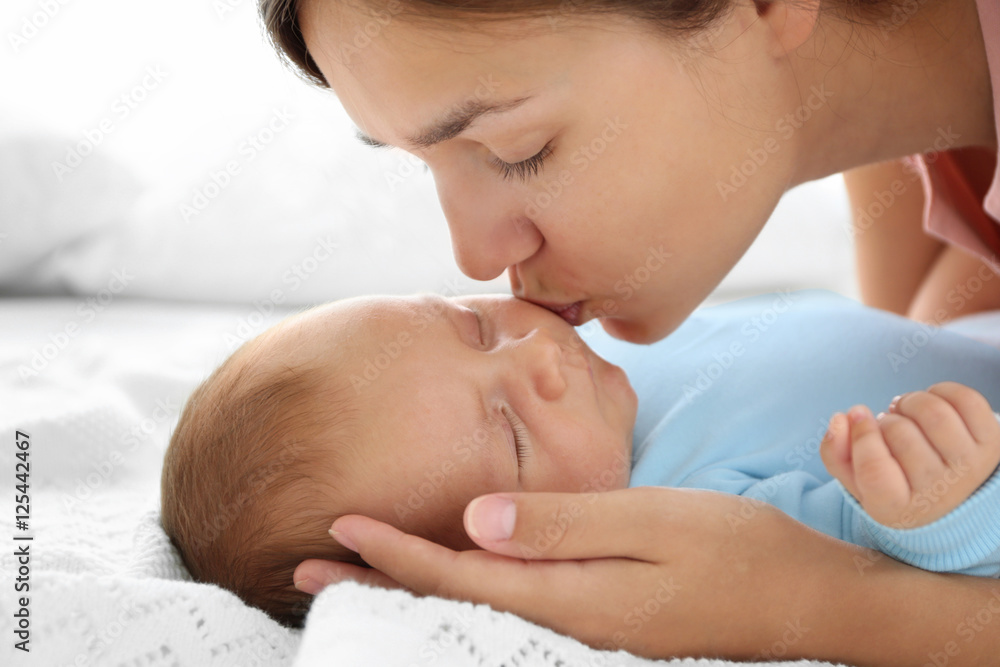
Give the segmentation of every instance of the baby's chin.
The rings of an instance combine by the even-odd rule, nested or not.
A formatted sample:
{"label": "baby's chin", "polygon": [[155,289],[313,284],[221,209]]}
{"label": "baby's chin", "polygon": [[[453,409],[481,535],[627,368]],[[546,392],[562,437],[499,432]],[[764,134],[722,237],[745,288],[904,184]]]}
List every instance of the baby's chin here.
{"label": "baby's chin", "polygon": [[[596,492],[608,492],[628,488],[631,474],[631,445],[624,449],[620,450],[611,457],[605,459],[599,472],[590,476],[587,482],[580,490],[589,493]],[[630,439],[626,442],[631,443]]]}
{"label": "baby's chin", "polygon": [[633,450],[633,444],[632,433],[630,430],[629,436],[627,440],[628,444],[626,455],[628,460],[627,467],[624,476],[622,488],[628,488],[631,482],[631,475],[633,460],[632,462]]}

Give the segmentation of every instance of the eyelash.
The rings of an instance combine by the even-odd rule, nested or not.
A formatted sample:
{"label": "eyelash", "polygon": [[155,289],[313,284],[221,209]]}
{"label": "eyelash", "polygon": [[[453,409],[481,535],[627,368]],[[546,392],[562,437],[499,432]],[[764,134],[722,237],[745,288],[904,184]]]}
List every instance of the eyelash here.
{"label": "eyelash", "polygon": [[[503,415],[507,420],[512,430],[514,437],[515,448],[517,455],[519,469],[523,468],[523,462],[528,454],[528,449],[526,444],[526,440],[528,436],[527,429],[523,422],[508,406],[505,405],[500,408]],[[481,343],[485,346],[485,341],[483,337],[482,323],[482,319],[478,310],[469,308],[474,314],[479,325],[479,335]]]}
{"label": "eyelash", "polygon": [[533,176],[537,174],[542,165],[545,160],[553,151],[551,143],[545,145],[539,153],[532,157],[520,162],[512,164],[497,160],[491,163],[498,171],[503,179],[510,180],[516,176],[522,182],[526,180],[529,174]]}
{"label": "eyelash", "polygon": [[527,430],[523,423],[507,406],[503,406],[502,409],[503,414],[510,424],[514,435],[515,447],[517,454],[519,468],[523,468],[523,462],[527,455],[527,448],[525,441],[527,438]]}

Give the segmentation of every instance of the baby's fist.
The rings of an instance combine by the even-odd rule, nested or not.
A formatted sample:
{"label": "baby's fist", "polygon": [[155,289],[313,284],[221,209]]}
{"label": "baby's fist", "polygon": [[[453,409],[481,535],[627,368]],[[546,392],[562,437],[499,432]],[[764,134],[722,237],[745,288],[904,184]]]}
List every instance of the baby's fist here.
{"label": "baby's fist", "polygon": [[992,474],[1000,461],[1000,423],[985,398],[977,391],[954,382],[942,382],[922,391],[908,393],[894,399],[887,412],[874,418],[866,406],[855,406],[845,415],[838,413],[833,416],[828,432],[821,445],[821,456],[829,472],[842,483],[875,521],[894,528],[913,528],[931,523],[960,505]]}

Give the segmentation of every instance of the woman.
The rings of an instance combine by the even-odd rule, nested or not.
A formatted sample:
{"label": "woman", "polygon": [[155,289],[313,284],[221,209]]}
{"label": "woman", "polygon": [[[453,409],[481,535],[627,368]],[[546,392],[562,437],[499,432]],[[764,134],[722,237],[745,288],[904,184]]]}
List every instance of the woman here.
{"label": "woman", "polygon": [[[1000,175],[995,175],[1000,81],[1000,4],[995,0],[868,2],[582,2],[506,2],[261,0],[262,15],[274,42],[310,80],[334,91],[370,146],[398,146],[423,159],[433,172],[459,265],[468,276],[486,281],[508,270],[514,294],[550,308],[575,325],[596,318],[616,338],[648,343],[669,334],[708,295],[749,246],[787,188],[844,170],[852,203],[862,296],[869,304],[935,323],[1000,305],[1000,260]],[[593,496],[565,494],[502,494],[477,498],[466,510],[467,531],[488,552],[452,552],[361,516],[338,519],[335,538],[360,552],[375,571],[309,560],[297,569],[296,585],[311,592],[343,577],[490,603],[600,647],[620,647],[647,656],[711,655],[746,659],[783,636],[789,621],[810,628],[789,645],[787,655],[882,665],[946,660],[949,665],[979,664],[1000,653],[1000,633],[976,632],[966,641],[956,628],[984,608],[1000,614],[1000,592],[992,582],[919,571],[818,534],[777,511],[761,510],[755,534],[734,534],[723,517],[740,507],[740,498],[709,492],[638,488]],[[634,635],[618,632],[625,614],[644,603],[668,577],[697,594],[684,605],[662,605]],[[527,549],[539,535],[556,536],[529,556]]]}

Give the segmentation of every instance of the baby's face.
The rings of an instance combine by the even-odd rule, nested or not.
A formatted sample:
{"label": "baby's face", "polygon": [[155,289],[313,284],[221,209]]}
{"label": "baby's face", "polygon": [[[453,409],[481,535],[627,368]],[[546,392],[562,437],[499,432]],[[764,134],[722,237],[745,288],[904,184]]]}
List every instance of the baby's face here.
{"label": "baby's face", "polygon": [[475,296],[450,299],[422,294],[414,297],[366,297],[337,302],[298,316],[288,334],[278,338],[285,352],[329,363],[331,375],[337,374],[357,412],[365,442],[362,454],[352,458],[345,495],[359,500],[346,513],[361,513],[459,549],[474,547],[461,528],[464,505],[480,494],[501,491],[603,492],[628,486],[632,438],[637,399],[623,371],[594,354],[570,325],[550,311],[509,296]]}

